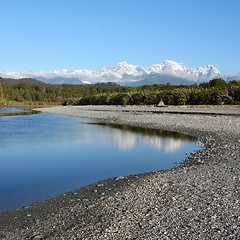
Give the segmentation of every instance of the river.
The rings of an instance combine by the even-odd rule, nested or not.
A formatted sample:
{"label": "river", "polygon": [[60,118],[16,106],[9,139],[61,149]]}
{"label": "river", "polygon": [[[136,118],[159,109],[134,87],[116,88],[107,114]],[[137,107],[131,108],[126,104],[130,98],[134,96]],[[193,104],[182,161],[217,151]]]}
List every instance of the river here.
{"label": "river", "polygon": [[167,169],[176,166],[176,162],[182,161],[190,152],[198,150],[200,147],[196,138],[191,137],[175,133],[156,130],[149,130],[132,127],[98,123],[90,119],[85,119],[54,114],[49,114],[43,113],[35,114],[31,111],[11,108],[0,108],[0,123],[0,211],[5,211],[25,206],[87,185],[107,178]]}

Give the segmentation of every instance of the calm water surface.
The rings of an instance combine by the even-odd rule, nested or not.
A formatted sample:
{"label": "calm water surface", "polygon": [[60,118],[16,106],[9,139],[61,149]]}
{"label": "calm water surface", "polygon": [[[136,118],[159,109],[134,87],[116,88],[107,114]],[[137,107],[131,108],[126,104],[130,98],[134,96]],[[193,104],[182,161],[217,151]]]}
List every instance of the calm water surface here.
{"label": "calm water surface", "polygon": [[0,117],[7,116],[19,116],[26,115],[35,114],[39,112],[29,109],[13,108],[3,107],[1,108],[0,106]]}
{"label": "calm water surface", "polygon": [[[173,167],[175,163],[183,160],[187,154],[200,148],[195,138],[167,132],[163,132],[156,130],[149,130],[124,126],[119,127],[115,125],[98,124],[91,120],[50,114],[36,114],[17,116],[4,116],[0,117],[0,211],[4,211],[17,208],[70,191],[94,182],[112,177],[154,171]],[[16,109],[0,109],[0,112],[18,113],[22,110]]]}

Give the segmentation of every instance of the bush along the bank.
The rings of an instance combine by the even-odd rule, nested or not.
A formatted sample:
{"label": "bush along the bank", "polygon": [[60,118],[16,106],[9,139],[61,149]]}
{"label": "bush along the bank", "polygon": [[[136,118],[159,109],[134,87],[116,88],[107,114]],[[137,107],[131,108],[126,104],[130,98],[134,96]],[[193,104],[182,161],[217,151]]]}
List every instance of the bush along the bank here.
{"label": "bush along the bank", "polygon": [[11,84],[7,83],[7,80],[1,79],[1,88],[0,101],[5,103],[8,102],[16,102],[22,104],[26,103],[29,104],[52,104],[75,105],[157,105],[161,100],[167,105],[195,105],[214,104],[218,105],[223,104],[240,104],[240,81],[236,81],[226,82],[222,79],[214,79],[208,82],[197,85],[196,84],[188,86],[175,86],[168,84],[164,84],[146,85],[138,87],[124,87],[111,82],[107,83],[100,83],[92,85],[78,85],[64,84],[60,85],[52,84],[47,84],[31,79],[26,79],[26,81],[15,81]]}
{"label": "bush along the bank", "polygon": [[146,85],[141,87],[132,87],[126,88],[124,92],[107,94],[109,93],[99,93],[92,95],[90,94],[79,99],[75,104],[78,105],[145,105],[156,105],[162,100],[167,105],[212,105],[235,104],[240,104],[240,81],[234,81],[227,83],[222,79],[213,79],[212,81],[198,85],[184,86],[173,86],[168,84],[164,85],[156,85],[150,86]]}

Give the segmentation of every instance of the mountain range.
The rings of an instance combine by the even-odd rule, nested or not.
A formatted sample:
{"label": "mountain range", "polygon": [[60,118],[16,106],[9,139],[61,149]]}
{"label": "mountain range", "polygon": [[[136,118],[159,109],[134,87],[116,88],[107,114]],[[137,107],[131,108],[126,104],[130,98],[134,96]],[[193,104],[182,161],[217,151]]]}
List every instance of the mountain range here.
{"label": "mountain range", "polygon": [[174,61],[166,60],[159,64],[155,64],[149,67],[144,67],[137,65],[129,64],[124,61],[119,63],[115,66],[106,67],[95,71],[84,69],[77,69],[46,71],[32,71],[10,72],[11,71],[4,72],[0,72],[0,76],[4,78],[12,78],[16,79],[29,78],[34,78],[43,82],[53,84],[92,84],[100,82],[112,82],[126,86],[138,86],[146,84],[152,85],[153,84],[164,84],[169,83],[175,85],[186,85],[208,81],[214,78],[222,78],[227,81],[234,80],[240,80],[240,74],[234,75],[227,75],[223,73],[213,65],[208,65],[204,67],[192,68],[182,63],[178,63]]}

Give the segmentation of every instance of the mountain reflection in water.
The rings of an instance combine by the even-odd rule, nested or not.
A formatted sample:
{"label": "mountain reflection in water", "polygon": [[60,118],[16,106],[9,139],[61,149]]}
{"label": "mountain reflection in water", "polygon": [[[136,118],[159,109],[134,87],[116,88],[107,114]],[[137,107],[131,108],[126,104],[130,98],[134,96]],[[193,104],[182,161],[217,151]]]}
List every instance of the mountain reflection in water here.
{"label": "mountain reflection in water", "polygon": [[198,138],[179,133],[155,129],[151,129],[131,126],[125,125],[106,123],[88,123],[90,124],[99,125],[105,127],[104,133],[102,132],[95,132],[93,137],[100,139],[107,144],[113,141],[117,145],[119,149],[123,151],[134,148],[141,142],[143,142],[148,145],[156,149],[158,149],[167,153],[173,152],[183,147],[190,142],[196,142]]}

